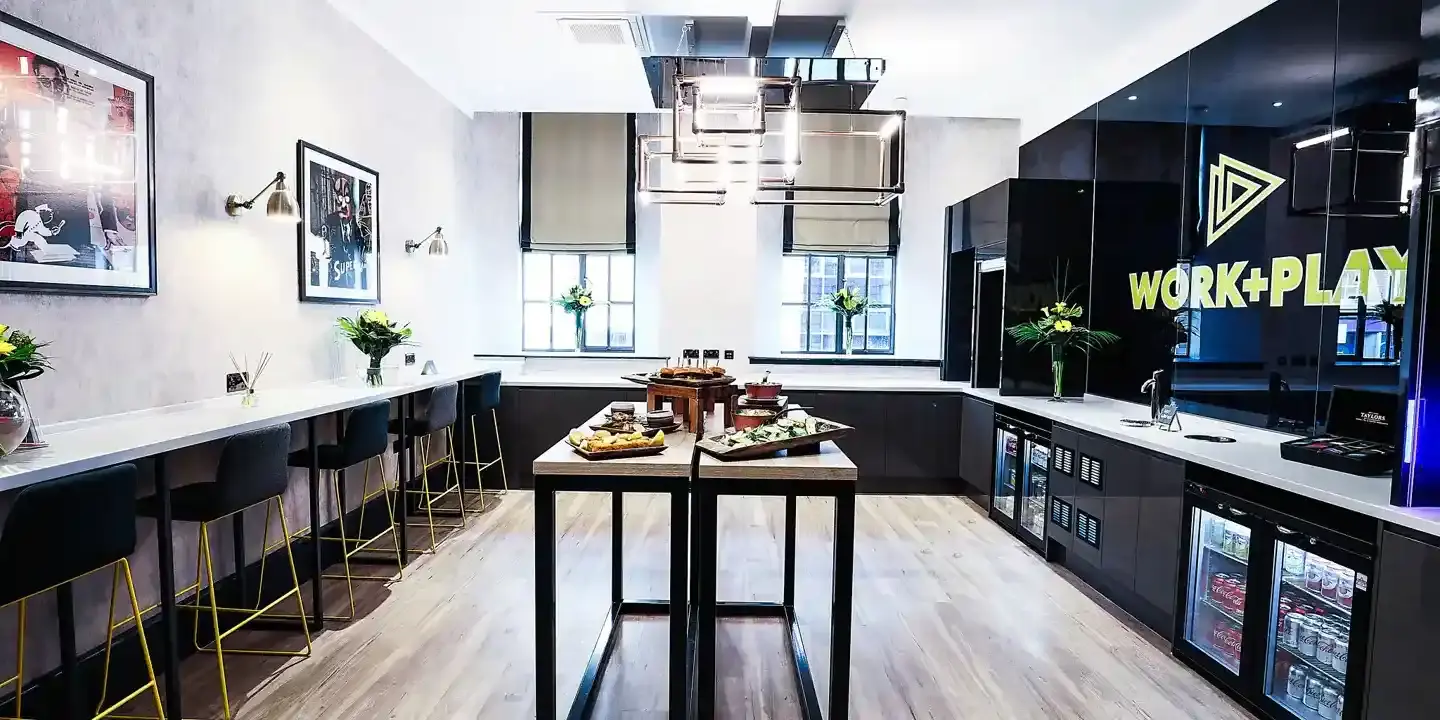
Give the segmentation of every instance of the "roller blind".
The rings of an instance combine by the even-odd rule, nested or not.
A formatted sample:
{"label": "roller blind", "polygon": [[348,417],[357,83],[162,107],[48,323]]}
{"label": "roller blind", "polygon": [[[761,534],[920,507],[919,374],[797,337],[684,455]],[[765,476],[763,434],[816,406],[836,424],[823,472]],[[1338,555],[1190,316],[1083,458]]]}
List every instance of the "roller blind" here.
{"label": "roller blind", "polygon": [[[891,218],[893,201],[886,205],[792,205],[791,240],[788,250],[796,252],[887,253],[892,251]],[[801,138],[801,161],[796,176],[796,186],[879,187],[891,183],[886,171],[888,147],[873,136],[803,134]],[[840,132],[853,129],[874,132],[885,120],[874,116],[825,113],[803,113],[801,125],[806,132]],[[879,193],[833,192],[807,192],[799,194],[803,200],[866,200],[876,198]]]}
{"label": "roller blind", "polygon": [[522,249],[572,251],[633,250],[629,234],[633,180],[631,174],[631,116],[624,114],[531,113],[528,119],[528,232],[522,232]]}

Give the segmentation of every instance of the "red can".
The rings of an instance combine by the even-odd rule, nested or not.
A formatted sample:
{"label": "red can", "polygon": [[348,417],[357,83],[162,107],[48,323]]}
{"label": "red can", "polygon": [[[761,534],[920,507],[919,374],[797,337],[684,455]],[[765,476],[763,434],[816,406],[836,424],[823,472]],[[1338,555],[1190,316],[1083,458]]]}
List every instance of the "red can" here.
{"label": "red can", "polygon": [[1224,605],[1223,601],[1226,576],[1224,573],[1216,573],[1211,576],[1209,591],[1209,596],[1212,602],[1219,604]]}
{"label": "red can", "polygon": [[1240,583],[1233,591],[1231,599],[1231,609],[1238,614],[1243,614],[1245,607],[1246,589],[1244,585]]}

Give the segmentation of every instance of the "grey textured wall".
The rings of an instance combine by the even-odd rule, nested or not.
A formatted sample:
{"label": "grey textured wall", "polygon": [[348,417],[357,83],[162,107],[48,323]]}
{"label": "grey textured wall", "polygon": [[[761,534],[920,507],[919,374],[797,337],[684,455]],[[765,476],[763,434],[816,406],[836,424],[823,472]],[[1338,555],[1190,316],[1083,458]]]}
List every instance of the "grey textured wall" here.
{"label": "grey textured wall", "polygon": [[[232,192],[253,193],[279,169],[294,173],[296,140],[303,138],[379,171],[383,308],[415,326],[421,357],[456,358],[477,348],[486,330],[481,305],[494,300],[487,256],[515,245],[520,124],[516,115],[465,116],[322,0],[164,0],[0,0],[0,9],[155,76],[159,295],[144,299],[0,295],[0,321],[52,341],[55,371],[27,386],[27,392],[43,422],[55,422],[188,401],[219,394],[230,351],[277,354],[263,382],[273,388],[350,374],[361,360],[337,343],[332,321],[353,307],[297,303],[295,229],[253,216],[236,222],[223,214],[223,199]],[[102,643],[109,579],[93,575],[79,587],[81,649]],[[31,611],[32,653],[26,675],[55,665],[53,605],[48,597]],[[141,520],[142,547],[133,559],[143,604],[158,598],[153,522]],[[176,454],[171,475],[182,483],[209,479],[219,452],[214,446]],[[404,240],[425,235],[437,225],[445,226],[453,253],[444,260],[403,253]],[[180,525],[176,546],[177,586],[189,584],[194,573],[195,533]],[[303,476],[298,473],[286,501],[292,524],[308,522]],[[0,649],[13,647],[14,609],[0,611]],[[251,511],[247,539],[258,545],[265,513]],[[230,533],[221,526],[215,551],[227,559]],[[0,676],[9,676],[14,658],[0,651]],[[0,496],[0,517],[11,499]]]}

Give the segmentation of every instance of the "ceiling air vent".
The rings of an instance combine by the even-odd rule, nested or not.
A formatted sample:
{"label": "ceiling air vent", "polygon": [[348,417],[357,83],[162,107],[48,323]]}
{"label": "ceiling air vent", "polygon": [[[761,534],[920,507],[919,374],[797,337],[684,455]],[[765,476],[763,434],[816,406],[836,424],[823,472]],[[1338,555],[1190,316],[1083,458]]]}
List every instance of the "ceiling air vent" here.
{"label": "ceiling air vent", "polygon": [[566,13],[562,15],[556,15],[556,21],[562,30],[577,44],[589,46],[634,47],[642,56],[650,53],[648,34],[640,17],[632,15],[593,15]]}

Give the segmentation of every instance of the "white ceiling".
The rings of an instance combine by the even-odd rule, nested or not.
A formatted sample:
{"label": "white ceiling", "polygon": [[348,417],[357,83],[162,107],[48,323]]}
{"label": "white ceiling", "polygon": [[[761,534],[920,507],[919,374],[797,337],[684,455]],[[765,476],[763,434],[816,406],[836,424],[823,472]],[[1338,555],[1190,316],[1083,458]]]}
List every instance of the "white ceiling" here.
{"label": "white ceiling", "polygon": [[[783,14],[846,15],[854,55],[886,58],[888,73],[871,96],[871,107],[890,108],[901,105],[916,115],[1021,118],[1024,138],[1031,138],[1268,4],[1273,0],[783,0]],[[639,112],[654,110],[639,56],[632,50],[575,45],[547,13],[571,11],[693,16],[739,16],[764,12],[771,0],[413,0],[330,0],[369,34],[464,111],[550,111]],[[656,54],[671,54],[671,48],[655,48]],[[853,54],[843,42],[838,54]]]}

